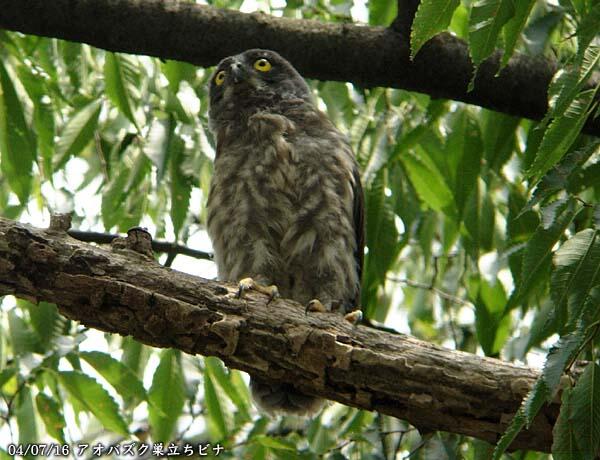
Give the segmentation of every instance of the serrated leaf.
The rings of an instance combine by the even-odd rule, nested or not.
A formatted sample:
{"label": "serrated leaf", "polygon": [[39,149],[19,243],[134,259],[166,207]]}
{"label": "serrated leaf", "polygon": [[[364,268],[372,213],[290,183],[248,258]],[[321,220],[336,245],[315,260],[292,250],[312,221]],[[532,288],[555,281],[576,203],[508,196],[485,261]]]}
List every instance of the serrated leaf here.
{"label": "serrated leaf", "polygon": [[93,414],[102,424],[107,429],[122,435],[127,436],[129,432],[125,421],[121,415],[117,404],[107,391],[94,379],[87,375],[79,371],[61,371],[56,374],[61,384],[67,391],[83,408]]}
{"label": "serrated leaf", "polygon": [[532,389],[524,399],[519,409],[511,421],[511,422],[495,447],[492,460],[500,460],[502,454],[506,451],[523,428],[532,422],[535,416],[546,400],[548,392],[546,387],[542,379],[538,378]]}
{"label": "serrated leaf", "polygon": [[564,114],[554,119],[547,128],[538,150],[533,164],[526,174],[536,182],[562,158],[579,134],[592,109],[593,101],[595,90],[586,90],[575,97]]}
{"label": "serrated leaf", "polygon": [[118,55],[108,51],[105,56],[104,72],[106,89],[106,94],[114,105],[128,118],[139,132],[139,128],[132,108],[132,98],[131,94],[137,83],[137,72],[136,65],[132,58]]}
{"label": "serrated leaf", "polygon": [[28,309],[32,327],[37,335],[44,351],[47,348],[54,338],[60,335],[60,327],[64,324],[64,320],[59,313],[55,304],[44,302],[40,302],[36,305],[30,303],[25,301],[20,301],[17,303]]}
{"label": "serrated leaf", "polygon": [[521,35],[527,21],[529,15],[536,1],[537,0],[519,0],[514,2],[514,15],[505,25],[503,29],[504,43],[504,51],[499,70],[505,67],[508,63],[514,52],[517,42]]}
{"label": "serrated leaf", "polygon": [[148,398],[151,403],[148,408],[149,412],[149,419],[153,441],[166,443],[172,440],[177,421],[182,412],[185,399],[184,379],[179,359],[179,353],[175,350],[169,349],[162,352],[159,364],[154,374],[151,388],[148,393]]}
{"label": "serrated leaf", "polygon": [[204,404],[206,405],[207,413],[207,420],[211,436],[214,441],[219,441],[227,438],[228,431],[224,413],[213,382],[213,378],[209,368],[206,367],[204,377]]}
{"label": "serrated leaf", "polygon": [[520,214],[532,209],[535,205],[567,187],[571,180],[578,180],[583,174],[578,174],[582,165],[597,151],[600,144],[600,140],[595,140],[581,148],[570,152],[541,179],[534,191],[531,199],[524,208]]}
{"label": "serrated leaf", "polygon": [[453,14],[456,9],[460,4],[460,0],[422,0],[419,4],[413,21],[411,33],[411,59],[414,59],[419,50],[426,42],[437,34],[447,29]]}
{"label": "serrated leaf", "polygon": [[147,399],[147,395],[142,383],[132,371],[125,365],[108,354],[96,351],[80,352],[79,356],[87,362],[114,387],[117,392],[124,398],[131,398],[139,402]]}
{"label": "serrated leaf", "polygon": [[572,329],[581,318],[586,300],[594,288],[600,285],[600,242],[598,236],[598,230],[587,229],[578,233],[564,243],[556,252],[553,259],[555,267],[551,279],[551,296],[558,311],[562,312],[567,311],[568,317],[559,317],[566,319],[566,330]]}
{"label": "serrated leaf", "polygon": [[63,128],[55,147],[55,154],[54,169],[60,169],[67,161],[71,157],[79,154],[88,144],[92,139],[97,126],[99,116],[102,106],[102,100],[95,100],[84,107],[72,116]]}
{"label": "serrated leaf", "polygon": [[[404,165],[411,180],[411,182],[421,199],[429,205],[435,211],[441,212],[453,203],[453,195],[444,178],[438,169],[422,155],[417,156],[409,152],[400,159]],[[424,151],[418,150],[422,153]]]}
{"label": "serrated leaf", "polygon": [[64,444],[66,443],[63,430],[66,426],[65,420],[61,412],[61,408],[57,401],[44,393],[41,392],[36,395],[36,406],[48,434],[56,440]]}
{"label": "serrated leaf", "polygon": [[526,299],[531,291],[544,277],[549,268],[552,255],[552,250],[554,246],[564,233],[576,214],[575,208],[572,202],[567,200],[559,200],[549,205],[542,210],[542,222],[538,227],[532,237],[526,245],[523,258],[522,277],[517,283],[507,304],[506,310],[514,308],[518,303]]}
{"label": "serrated leaf", "polygon": [[596,458],[600,451],[600,367],[595,363],[589,363],[573,390],[571,399],[572,407],[572,415],[570,420],[577,435],[576,441],[580,449],[584,454],[584,458],[589,459]]}
{"label": "serrated leaf", "polygon": [[553,434],[552,455],[555,460],[580,460],[583,456],[582,452],[578,448],[576,440],[578,435],[571,421],[573,415],[572,394],[572,388],[566,387],[562,393],[562,401],[559,415],[553,429]]}
{"label": "serrated leaf", "polygon": [[21,204],[26,204],[30,193],[32,177],[32,167],[36,158],[35,147],[35,141],[25,119],[23,106],[18,96],[12,80],[1,61],[0,64],[0,167],[4,177],[8,182],[12,190],[17,196]]}
{"label": "serrated leaf", "polygon": [[469,35],[469,40],[470,52],[473,62],[476,67],[494,51],[498,37],[504,24],[511,19],[515,12],[514,7],[513,0],[477,0],[472,6],[470,18]]}
{"label": "serrated leaf", "polygon": [[241,393],[233,380],[236,371],[231,371],[227,372],[220,361],[216,358],[212,357],[207,357],[204,359],[206,370],[207,368],[213,378],[223,390],[235,405],[237,409],[242,415],[243,420],[250,420],[248,395],[247,392]]}
{"label": "serrated leaf", "polygon": [[577,37],[577,55],[579,59],[582,59],[591,41],[596,37],[597,37],[600,29],[600,2],[591,7],[590,11],[582,17],[580,22],[577,27],[576,33]]}
{"label": "serrated leaf", "polygon": [[577,330],[560,338],[558,342],[552,347],[548,353],[544,367],[542,377],[546,383],[549,391],[549,397],[552,398],[559,387],[561,377],[565,370],[567,365],[572,361],[585,339],[585,334],[583,330],[579,328]]}

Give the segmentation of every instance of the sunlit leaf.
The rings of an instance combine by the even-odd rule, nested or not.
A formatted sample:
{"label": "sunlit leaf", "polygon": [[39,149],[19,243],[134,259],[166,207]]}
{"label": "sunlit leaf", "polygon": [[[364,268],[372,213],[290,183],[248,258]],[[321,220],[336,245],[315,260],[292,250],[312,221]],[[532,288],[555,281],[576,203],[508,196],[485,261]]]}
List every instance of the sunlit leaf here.
{"label": "sunlit leaf", "polygon": [[4,65],[0,61],[0,163],[1,171],[22,204],[26,203],[30,193],[32,176],[32,167],[36,158],[35,149],[35,141],[25,119],[24,109],[15,89],[13,82]]}
{"label": "sunlit leaf", "polygon": [[445,30],[448,26],[455,10],[460,3],[460,0],[422,0],[419,4],[412,26],[411,37],[411,58],[414,58],[424,43],[437,34]]}
{"label": "sunlit leaf", "polygon": [[128,430],[127,425],[119,411],[118,405],[106,390],[95,380],[89,376],[79,371],[62,371],[57,373],[60,383],[75,400],[86,410],[92,413],[103,424],[105,428],[121,435],[128,435]]}
{"label": "sunlit leaf", "polygon": [[59,442],[65,444],[64,430],[66,423],[59,404],[55,399],[40,391],[36,396],[36,406],[42,420],[49,435]]}
{"label": "sunlit leaf", "polygon": [[125,365],[108,354],[96,351],[90,351],[88,352],[80,352],[79,355],[87,362],[114,387],[123,398],[132,398],[138,401],[147,399],[146,392],[141,382],[133,372]]}
{"label": "sunlit leaf", "polygon": [[55,147],[54,169],[58,169],[62,167],[70,157],[78,155],[89,143],[92,139],[97,126],[99,116],[102,106],[102,100],[95,100],[84,107],[72,116],[63,128]]}
{"label": "sunlit leaf", "polygon": [[154,374],[151,387],[148,393],[149,400],[151,403],[148,408],[152,439],[157,442],[167,442],[172,441],[177,421],[182,412],[185,399],[184,384],[184,379],[180,363],[179,351],[169,349],[162,352],[160,362]]}
{"label": "sunlit leaf", "polygon": [[139,130],[132,105],[132,93],[136,87],[138,78],[136,64],[133,58],[112,53],[108,51],[105,56],[104,75],[105,75],[106,93],[109,98],[130,121]]}

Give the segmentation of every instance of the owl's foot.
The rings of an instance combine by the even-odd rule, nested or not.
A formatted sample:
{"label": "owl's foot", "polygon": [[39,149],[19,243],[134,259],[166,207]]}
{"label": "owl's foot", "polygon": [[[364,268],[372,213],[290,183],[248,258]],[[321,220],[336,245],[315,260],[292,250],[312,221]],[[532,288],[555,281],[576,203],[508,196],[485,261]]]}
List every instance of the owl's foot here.
{"label": "owl's foot", "polygon": [[280,297],[278,289],[276,285],[264,285],[257,282],[252,278],[248,277],[243,279],[239,281],[238,286],[237,298],[243,298],[245,294],[248,290],[254,290],[260,292],[269,296],[268,304],[274,300]]}
{"label": "owl's foot", "polygon": [[308,314],[308,312],[318,312],[323,313],[329,311],[322,303],[320,300],[316,299],[311,299],[307,304],[305,308],[305,314]]}
{"label": "owl's foot", "polygon": [[362,319],[363,318],[363,314],[361,310],[357,309],[349,313],[344,316],[344,319],[349,322],[353,325],[357,325]]}

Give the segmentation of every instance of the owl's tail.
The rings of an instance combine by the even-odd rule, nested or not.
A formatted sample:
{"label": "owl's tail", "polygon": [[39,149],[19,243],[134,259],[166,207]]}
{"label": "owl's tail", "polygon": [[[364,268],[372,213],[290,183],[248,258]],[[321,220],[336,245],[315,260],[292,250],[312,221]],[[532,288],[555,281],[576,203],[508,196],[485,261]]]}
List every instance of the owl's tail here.
{"label": "owl's tail", "polygon": [[259,408],[272,415],[281,414],[307,416],[313,415],[321,409],[325,402],[324,399],[302,393],[297,390],[291,385],[282,383],[278,384],[269,383],[252,378],[250,380],[250,389],[255,402]]}

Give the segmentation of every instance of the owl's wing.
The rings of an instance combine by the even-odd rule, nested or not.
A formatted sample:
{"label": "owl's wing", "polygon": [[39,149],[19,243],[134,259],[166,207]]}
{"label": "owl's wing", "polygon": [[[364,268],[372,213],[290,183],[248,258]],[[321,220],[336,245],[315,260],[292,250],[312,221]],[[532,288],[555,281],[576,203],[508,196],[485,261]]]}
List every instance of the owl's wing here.
{"label": "owl's wing", "polygon": [[354,255],[356,262],[358,274],[359,285],[355,294],[353,307],[357,307],[360,305],[361,297],[361,291],[360,286],[362,275],[364,254],[365,236],[364,213],[364,198],[359,171],[356,167],[353,172],[354,186],[354,201],[353,205],[354,223],[354,229],[356,241],[356,249]]}

